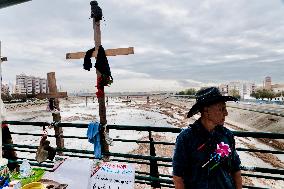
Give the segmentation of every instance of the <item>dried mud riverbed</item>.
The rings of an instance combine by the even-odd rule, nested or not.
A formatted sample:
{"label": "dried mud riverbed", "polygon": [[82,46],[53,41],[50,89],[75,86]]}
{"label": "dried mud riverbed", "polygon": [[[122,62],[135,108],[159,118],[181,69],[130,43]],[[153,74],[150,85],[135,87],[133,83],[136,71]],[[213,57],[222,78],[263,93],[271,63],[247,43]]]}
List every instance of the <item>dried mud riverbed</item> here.
{"label": "dried mud riverbed", "polygon": [[[161,126],[172,127],[186,127],[198,118],[198,115],[191,119],[187,119],[185,115],[193,103],[192,101],[184,99],[178,99],[162,96],[152,96],[148,104],[146,97],[135,98],[131,97],[131,102],[127,103],[123,102],[126,98],[109,98],[109,102],[107,105],[107,118],[109,124]],[[263,131],[262,128],[270,132],[283,132],[283,118],[277,116],[273,117],[253,112],[228,107],[229,114],[227,121],[226,126],[233,130],[250,131]],[[90,98],[86,107],[85,98],[68,98],[68,100],[64,99],[60,100],[62,122],[80,122],[87,123],[98,118],[98,106]],[[8,120],[37,121],[44,121],[51,122],[52,118],[50,113],[45,111],[47,104],[46,102],[36,103],[6,105]],[[283,163],[284,159],[283,155],[252,153],[239,152],[243,165],[249,167],[284,168]],[[245,138],[236,137],[236,143],[237,147],[246,148],[255,148],[275,150],[283,150],[283,141],[277,140]],[[149,155],[149,146],[145,144],[130,144],[124,147],[121,143],[117,142],[111,147],[111,151],[117,152],[122,150],[126,153]],[[244,177],[244,184],[278,189],[284,186],[284,181],[277,181],[261,179],[255,179]],[[138,134],[123,132],[110,132],[111,138],[118,138],[148,140],[147,134],[139,133]],[[172,157],[174,145],[156,145],[156,154],[161,157]],[[155,132],[152,136],[155,141],[175,142],[177,134],[159,133]],[[82,149],[92,149],[92,146],[86,140],[79,143],[75,143],[71,140],[66,140],[66,146],[73,148],[78,147]],[[38,145],[39,139],[27,139],[19,137],[13,140],[17,142],[27,141],[30,144]],[[80,134],[85,136],[85,130],[80,131],[69,129],[64,131],[64,134],[69,135]],[[165,168],[159,167],[159,174],[171,175],[171,168]],[[142,172],[149,171],[149,166],[136,165],[136,169]],[[149,186],[141,185],[137,185],[136,188],[149,188]],[[257,120],[262,121],[261,124],[257,124]],[[12,131],[15,128],[11,127]]]}

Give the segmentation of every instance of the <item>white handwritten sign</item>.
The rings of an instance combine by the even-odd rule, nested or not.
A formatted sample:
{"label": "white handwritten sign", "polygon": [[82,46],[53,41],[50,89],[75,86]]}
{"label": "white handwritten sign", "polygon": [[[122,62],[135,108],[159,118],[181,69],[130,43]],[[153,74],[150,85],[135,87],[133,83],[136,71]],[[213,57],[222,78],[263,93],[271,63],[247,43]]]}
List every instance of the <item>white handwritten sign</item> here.
{"label": "white handwritten sign", "polygon": [[132,165],[123,163],[113,162],[107,162],[97,161],[95,160],[91,166],[90,173],[90,175],[88,185],[88,189],[134,189],[135,175],[135,171]]}

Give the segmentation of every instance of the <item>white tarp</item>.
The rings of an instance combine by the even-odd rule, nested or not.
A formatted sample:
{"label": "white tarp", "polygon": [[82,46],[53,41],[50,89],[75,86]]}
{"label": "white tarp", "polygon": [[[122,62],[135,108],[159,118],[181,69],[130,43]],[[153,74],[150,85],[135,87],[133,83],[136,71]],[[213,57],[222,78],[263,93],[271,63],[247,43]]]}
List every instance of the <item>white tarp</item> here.
{"label": "white tarp", "polygon": [[88,159],[70,158],[68,159],[67,159],[61,164],[57,168],[54,172],[46,172],[42,179],[46,179],[51,180],[62,184],[68,184],[68,189],[83,189],[87,188],[89,171],[90,167],[92,164],[92,160]]}

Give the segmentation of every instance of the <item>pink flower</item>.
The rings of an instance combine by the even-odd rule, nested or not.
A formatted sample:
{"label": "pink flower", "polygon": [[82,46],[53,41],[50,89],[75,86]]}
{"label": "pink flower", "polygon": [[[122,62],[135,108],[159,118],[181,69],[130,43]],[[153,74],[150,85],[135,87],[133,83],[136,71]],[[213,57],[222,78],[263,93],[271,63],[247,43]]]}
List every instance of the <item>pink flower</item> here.
{"label": "pink flower", "polygon": [[221,156],[221,157],[228,156],[230,154],[231,150],[228,144],[226,144],[223,142],[219,143],[221,144],[217,144],[217,148],[215,152]]}

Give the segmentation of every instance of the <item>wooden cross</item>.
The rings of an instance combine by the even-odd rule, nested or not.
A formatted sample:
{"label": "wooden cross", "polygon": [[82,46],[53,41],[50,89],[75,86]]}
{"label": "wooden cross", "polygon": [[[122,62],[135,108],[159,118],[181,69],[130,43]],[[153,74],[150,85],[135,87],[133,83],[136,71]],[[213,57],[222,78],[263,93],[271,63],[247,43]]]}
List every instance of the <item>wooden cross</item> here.
{"label": "wooden cross", "polygon": [[[110,56],[125,55],[134,54],[134,48],[132,47],[127,47],[129,48],[125,48],[109,49],[105,50],[106,56]],[[74,53],[67,53],[66,55],[66,59],[80,59],[85,57],[85,52],[76,52]],[[96,57],[97,55],[97,49],[93,52],[92,57]],[[97,45],[96,46],[97,48]]]}
{"label": "wooden cross", "polygon": [[[67,97],[67,92],[57,92],[56,80],[55,76],[55,72],[49,72],[51,73],[47,73],[47,80],[48,84],[49,94],[45,94],[46,98],[54,98],[55,100],[55,106],[58,111],[60,111],[59,102],[58,98],[63,98]],[[56,144],[58,148],[64,148],[63,130],[62,127],[54,127],[56,139]],[[60,122],[61,120],[61,116],[59,112],[57,113],[52,113],[54,123],[55,122]],[[63,153],[62,152],[58,152],[59,155],[63,155]]]}
{"label": "wooden cross", "polygon": [[49,72],[51,73],[47,73],[47,77],[48,89],[49,93],[40,93],[36,95],[36,98],[40,99],[44,99],[49,98],[47,99],[53,98],[55,99],[60,98],[64,98],[68,97],[67,92],[57,92],[56,80],[55,76],[55,72]]}
{"label": "wooden cross", "polygon": [[[98,49],[101,44],[101,38],[100,21],[102,16],[102,12],[100,7],[98,5],[97,1],[92,1],[90,2],[92,10],[91,15],[93,19],[94,38],[95,44],[95,50],[92,54],[92,58],[97,56]],[[105,50],[106,56],[110,56],[125,55],[134,54],[134,47],[128,47],[130,48],[125,48],[109,49]],[[104,126],[105,125],[107,124],[106,114],[105,99],[105,95],[101,96],[103,97],[98,97],[99,108],[100,124]],[[79,59],[84,58],[85,54],[85,52],[78,52],[74,53],[67,53],[66,55],[66,59]],[[108,129],[106,129],[103,136],[101,137],[102,139],[102,151],[105,152],[109,152],[109,147],[105,139],[105,134],[108,133]],[[96,19],[98,18],[98,16],[97,12],[92,11],[95,7],[101,14],[100,19]],[[101,77],[101,73],[97,70],[96,71],[97,75],[97,79]],[[105,157],[106,160],[109,157]]]}

